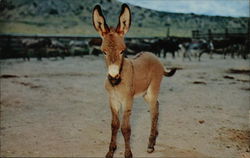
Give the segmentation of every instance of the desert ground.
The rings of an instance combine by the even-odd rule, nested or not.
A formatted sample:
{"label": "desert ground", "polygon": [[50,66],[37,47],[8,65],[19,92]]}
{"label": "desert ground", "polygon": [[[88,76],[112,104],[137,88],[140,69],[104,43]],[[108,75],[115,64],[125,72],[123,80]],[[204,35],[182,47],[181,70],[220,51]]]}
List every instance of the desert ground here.
{"label": "desert ground", "polygon": [[[85,56],[83,57],[68,57],[64,59],[44,59],[38,62],[35,58],[28,62],[21,59],[15,59],[1,60],[1,150],[1,156],[26,157],[104,157],[108,149],[111,133],[111,117],[106,90],[104,88],[104,81],[106,77],[106,69],[102,56]],[[169,56],[165,59],[161,58],[162,63],[168,68],[177,67],[178,71],[172,78],[163,78],[159,99],[160,104],[159,131],[154,153],[147,154],[147,146],[150,129],[150,115],[148,106],[141,97],[134,100],[131,122],[132,129],[131,140],[131,146],[134,157],[184,157],[201,158],[205,157],[232,158],[250,158],[250,152],[250,77],[249,72],[250,68],[249,61],[237,58],[232,59],[228,56],[226,60],[216,54],[212,60],[205,54],[200,62],[196,59],[183,61],[181,57],[174,59]],[[123,157],[124,149],[123,136],[119,130],[117,141],[118,147],[115,153],[115,157]]]}

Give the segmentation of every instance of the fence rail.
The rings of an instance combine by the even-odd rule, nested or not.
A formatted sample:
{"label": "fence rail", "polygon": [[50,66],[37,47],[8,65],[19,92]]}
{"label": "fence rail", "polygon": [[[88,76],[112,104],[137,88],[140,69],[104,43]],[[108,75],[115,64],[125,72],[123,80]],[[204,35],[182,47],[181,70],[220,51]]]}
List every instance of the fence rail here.
{"label": "fence rail", "polygon": [[[48,34],[50,35],[44,34],[16,34],[0,33],[0,39],[3,38],[44,38],[61,39],[84,39],[99,38],[99,36],[93,36],[77,35],[54,35]],[[133,37],[129,36],[125,38],[128,39],[148,39],[159,38],[157,37]]]}
{"label": "fence rail", "polygon": [[224,33],[215,33],[210,30],[210,29],[206,32],[205,33],[198,30],[193,30],[192,33],[192,37],[196,39],[201,39],[201,38],[209,40],[216,39],[221,39],[238,38],[247,38],[249,37],[249,33],[247,32],[229,32],[226,28]]}
{"label": "fence rail", "polygon": [[[75,46],[71,47],[70,44],[71,41],[75,41],[87,43],[93,39],[97,39],[101,37],[97,36],[93,36],[75,35],[54,35],[48,34],[50,35],[44,34],[11,34],[3,33],[1,34],[0,35],[0,59],[3,58],[9,58],[16,57],[27,56],[27,52],[26,48],[22,43],[24,39],[29,39],[33,40],[40,39],[46,39],[55,40],[63,44],[65,48],[75,53],[72,54],[84,54],[89,53],[89,48],[85,48],[80,50],[76,50],[72,47],[77,47]],[[137,39],[135,40],[145,39],[149,39],[159,38],[157,37],[126,37],[126,40]],[[32,55],[30,56],[38,56],[36,52],[42,48],[44,47],[39,46],[37,50],[30,51]],[[45,50],[43,54],[48,54]]]}

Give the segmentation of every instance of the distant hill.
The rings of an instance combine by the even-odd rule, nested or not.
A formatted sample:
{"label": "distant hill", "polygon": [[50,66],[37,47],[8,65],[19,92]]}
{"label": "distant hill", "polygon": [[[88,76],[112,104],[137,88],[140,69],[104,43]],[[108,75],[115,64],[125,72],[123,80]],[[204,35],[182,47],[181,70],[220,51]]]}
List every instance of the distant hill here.
{"label": "distant hill", "polygon": [[[67,34],[90,35],[97,35],[92,26],[92,22],[91,15],[93,7],[97,4],[101,4],[108,24],[116,26],[120,10],[121,2],[114,0],[0,0],[0,33],[8,33],[51,34]],[[206,31],[210,29],[214,32],[224,32],[225,28],[242,32],[246,32],[248,27],[247,18],[239,18],[216,16],[211,16],[191,14],[173,13],[157,11],[130,5],[132,13],[132,26],[128,36],[166,36],[167,25],[170,27],[170,35],[179,36],[190,37],[192,30],[198,29]]]}

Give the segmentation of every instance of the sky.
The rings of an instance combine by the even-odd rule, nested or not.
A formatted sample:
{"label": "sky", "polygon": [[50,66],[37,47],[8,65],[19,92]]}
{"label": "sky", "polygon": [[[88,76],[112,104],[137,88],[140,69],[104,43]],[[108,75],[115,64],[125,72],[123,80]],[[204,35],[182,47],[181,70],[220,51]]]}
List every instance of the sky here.
{"label": "sky", "polygon": [[147,8],[160,11],[174,12],[185,13],[191,13],[207,15],[217,16],[222,16],[243,17],[249,17],[249,0],[120,0],[118,1]]}

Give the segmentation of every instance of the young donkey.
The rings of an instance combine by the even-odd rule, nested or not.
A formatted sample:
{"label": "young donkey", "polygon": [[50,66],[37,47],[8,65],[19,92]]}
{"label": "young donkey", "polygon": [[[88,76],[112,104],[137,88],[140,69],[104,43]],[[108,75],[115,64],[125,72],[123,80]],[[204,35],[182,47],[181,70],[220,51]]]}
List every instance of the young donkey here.
{"label": "young donkey", "polygon": [[141,94],[150,106],[151,116],[152,121],[148,147],[148,152],[150,153],[154,151],[154,147],[158,133],[157,126],[159,111],[159,104],[157,100],[161,81],[164,75],[167,76],[173,76],[176,70],[174,69],[169,72],[166,72],[163,66],[157,58],[157,57],[150,53],[146,52],[139,54],[133,59],[124,58],[124,51],[126,48],[124,41],[124,36],[129,29],[131,22],[131,13],[129,7],[123,3],[118,25],[116,29],[108,27],[99,5],[96,5],[93,11],[93,25],[102,38],[102,42],[101,49],[105,55],[105,59],[108,70],[108,75],[105,83],[105,87],[109,94],[109,99],[112,116],[112,121],[111,125],[112,129],[112,135],[108,153],[107,153],[105,157],[112,158],[115,150],[116,150],[116,138],[120,123],[118,113],[121,105],[123,110],[123,117],[121,125],[121,129],[125,142],[125,157],[128,158],[132,157],[132,154],[130,146],[130,134],[131,136],[130,118],[132,107],[133,97],[136,95]]}

